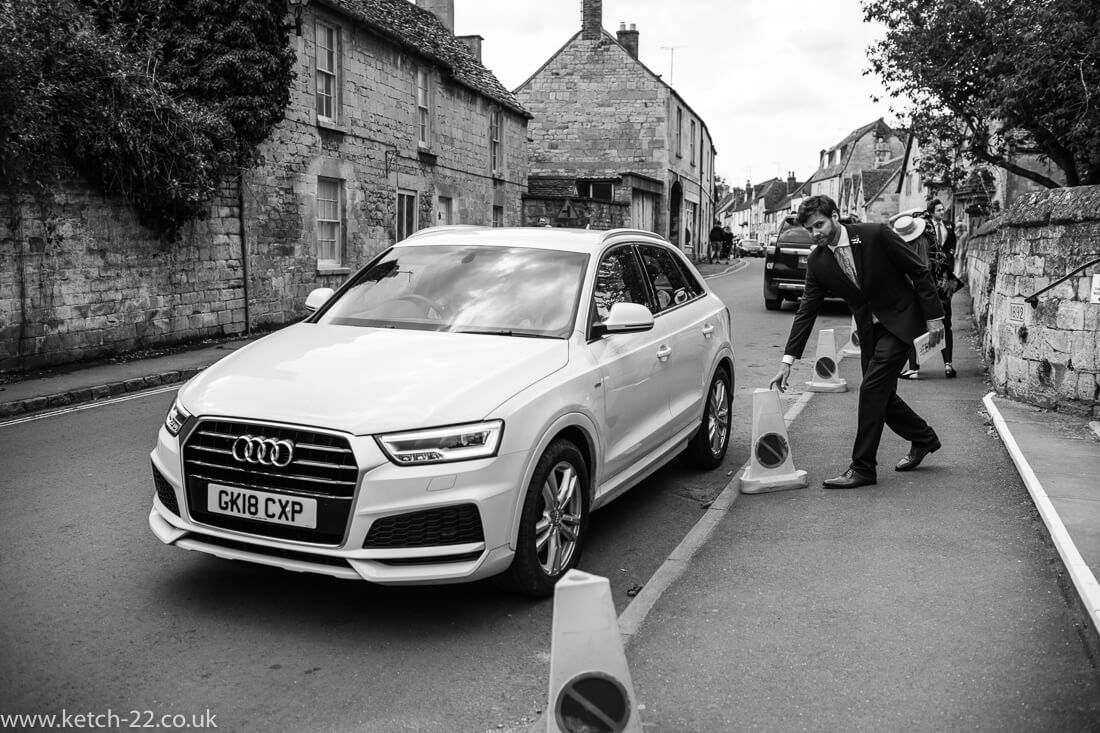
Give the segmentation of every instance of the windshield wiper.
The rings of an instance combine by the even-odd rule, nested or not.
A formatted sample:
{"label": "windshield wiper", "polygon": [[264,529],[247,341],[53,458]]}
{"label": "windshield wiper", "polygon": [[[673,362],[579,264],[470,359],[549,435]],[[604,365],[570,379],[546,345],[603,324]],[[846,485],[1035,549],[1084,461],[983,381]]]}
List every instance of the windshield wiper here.
{"label": "windshield wiper", "polygon": [[534,338],[552,338],[552,337],[525,331],[515,331],[508,329],[463,329],[455,331],[455,333],[463,333],[517,337]]}

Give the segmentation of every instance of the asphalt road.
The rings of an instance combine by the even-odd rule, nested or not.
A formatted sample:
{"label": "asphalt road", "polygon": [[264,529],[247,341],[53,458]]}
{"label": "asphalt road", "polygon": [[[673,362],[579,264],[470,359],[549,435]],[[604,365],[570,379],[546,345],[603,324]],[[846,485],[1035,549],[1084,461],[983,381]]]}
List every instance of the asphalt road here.
{"label": "asphalt road", "polygon": [[[0,429],[0,713],[114,712],[127,725],[167,715],[213,715],[220,731],[523,731],[546,705],[552,603],[516,599],[487,584],[392,589],[235,563],[162,546],[146,527],[152,490],[147,453],[173,393],[165,392]],[[999,464],[991,490],[974,496],[941,526],[904,523],[927,509],[916,496],[901,511],[859,493],[825,505],[819,489],[740,498],[670,598],[660,601],[628,653],[640,698],[649,702],[653,730],[844,729],[853,719],[825,684],[785,686],[786,680],[852,675],[868,690],[914,706],[940,691],[951,704],[972,691],[1003,694],[1000,685],[963,685],[995,676],[983,673],[982,631],[957,621],[975,599],[989,608],[1000,665],[1036,659],[1015,677],[1022,687],[1049,673],[1051,687],[1080,695],[1088,661],[1062,625],[1065,610],[1051,562],[1011,470]],[[794,306],[767,313],[760,292],[762,259],[742,271],[710,280],[733,311],[737,360],[732,447],[722,468],[702,475],[672,464],[594,516],[582,569],[608,577],[619,612],[631,602],[630,589],[645,583],[748,457],[752,389],[766,386],[776,369]],[[730,560],[716,549],[733,544],[745,583],[735,611],[750,658],[683,654],[697,630],[714,627],[715,578]],[[821,412],[840,403],[818,398],[791,430],[806,467],[843,468],[835,436],[809,429],[812,420],[842,421],[851,415]],[[1011,553],[1005,561],[1027,581],[1028,599],[1010,598],[982,568],[990,553]],[[935,553],[914,568],[875,558],[876,546],[899,536]],[[898,607],[876,592],[907,587],[903,601],[916,605],[938,593],[948,599],[925,621],[889,617]],[[855,594],[869,616],[837,633],[825,633]],[[697,700],[700,674],[730,679],[728,698]],[[937,677],[936,657],[961,647],[975,660]],[[964,424],[949,429],[972,452],[992,449]],[[831,304],[817,327],[848,328],[847,310]],[[944,420],[966,396],[947,394],[939,405]],[[962,540],[984,516],[980,542],[972,548]],[[1041,702],[1049,707],[1075,698],[1049,695]],[[950,498],[953,485],[947,480],[936,491]],[[681,709],[698,711],[697,719],[680,718]],[[853,527],[867,528],[848,544]]]}
{"label": "asphalt road", "polygon": [[[113,712],[145,723],[151,716],[213,714],[220,729],[238,731],[480,731],[523,728],[546,704],[552,603],[517,599],[486,584],[398,589],[298,574],[217,559],[160,545],[146,525],[152,491],[148,453],[173,393],[166,392],[0,428],[0,588],[0,713]],[[714,283],[735,305],[739,364],[733,439],[724,467],[705,473],[691,472],[675,462],[593,517],[582,569],[609,578],[619,612],[631,601],[628,591],[646,582],[747,458],[752,403],[742,396],[763,378],[756,364],[773,365],[774,337],[755,328],[756,297],[740,303],[734,293],[758,289],[759,263],[754,262],[755,275],[727,275]]]}

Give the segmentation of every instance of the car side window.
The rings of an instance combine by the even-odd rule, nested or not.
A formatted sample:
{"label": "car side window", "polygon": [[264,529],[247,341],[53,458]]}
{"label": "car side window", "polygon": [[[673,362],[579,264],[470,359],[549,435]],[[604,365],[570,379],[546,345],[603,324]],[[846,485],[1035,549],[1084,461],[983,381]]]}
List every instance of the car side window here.
{"label": "car side window", "polygon": [[639,249],[649,281],[657,299],[657,312],[663,311],[681,304],[701,295],[703,291],[702,286],[683,269],[674,254],[663,247],[642,244]]}
{"label": "car side window", "polygon": [[591,312],[592,325],[606,320],[613,305],[620,302],[637,303],[652,308],[647,295],[645,283],[632,247],[628,245],[617,247],[609,251],[601,258],[597,270]]}

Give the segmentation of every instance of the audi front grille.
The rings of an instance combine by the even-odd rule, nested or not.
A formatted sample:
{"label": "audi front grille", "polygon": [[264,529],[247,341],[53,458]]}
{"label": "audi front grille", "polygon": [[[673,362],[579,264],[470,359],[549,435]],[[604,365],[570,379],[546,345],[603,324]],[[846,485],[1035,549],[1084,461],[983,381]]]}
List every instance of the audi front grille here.
{"label": "audi front grille", "polygon": [[[358,468],[348,440],[341,435],[283,426],[224,420],[202,419],[186,438],[183,447],[183,460],[188,509],[193,519],[209,526],[275,538],[330,545],[339,545],[345,536],[353,503],[358,474]],[[272,493],[288,497],[306,497],[317,501],[317,525],[314,529],[295,527],[207,511],[207,496],[209,483]],[[241,438],[271,445],[285,441],[293,445],[293,457],[287,465],[282,465],[285,454],[278,454],[275,460],[246,460]],[[248,457],[255,459],[259,456],[248,453]]]}

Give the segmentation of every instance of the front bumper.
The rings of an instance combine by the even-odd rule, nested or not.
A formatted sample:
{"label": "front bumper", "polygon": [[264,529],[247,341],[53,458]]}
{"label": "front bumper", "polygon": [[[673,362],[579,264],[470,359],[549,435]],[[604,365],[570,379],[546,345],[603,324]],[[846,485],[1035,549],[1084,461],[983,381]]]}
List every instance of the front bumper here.
{"label": "front bumper", "polygon": [[[355,457],[358,473],[345,527],[336,542],[318,542],[270,536],[278,527],[258,520],[234,521],[231,527],[213,525],[200,506],[194,513],[190,503],[207,489],[191,475],[186,475],[179,441],[162,428],[151,457],[157,488],[149,518],[150,529],[163,543],[228,559],[242,560],[291,570],[387,584],[469,582],[503,572],[511,563],[515,516],[528,455],[525,451],[470,461],[422,466],[398,466],[389,462],[370,436],[345,436]],[[416,522],[455,522],[460,518],[475,541],[431,543],[442,532],[426,530]],[[480,532],[469,531],[471,521],[480,522]]]}

